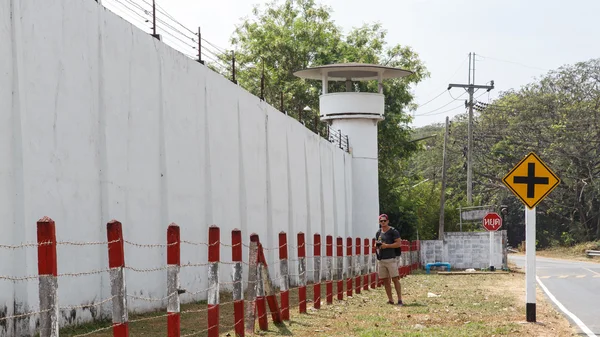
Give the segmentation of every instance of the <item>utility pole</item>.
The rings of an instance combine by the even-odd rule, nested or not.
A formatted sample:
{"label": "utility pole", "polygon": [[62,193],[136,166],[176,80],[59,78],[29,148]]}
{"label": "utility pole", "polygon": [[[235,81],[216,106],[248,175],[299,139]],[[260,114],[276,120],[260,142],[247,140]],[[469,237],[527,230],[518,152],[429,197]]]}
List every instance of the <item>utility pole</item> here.
{"label": "utility pole", "polygon": [[475,73],[474,69],[475,67],[475,53],[469,53],[469,84],[449,84],[448,89],[449,90],[454,87],[462,88],[466,90],[469,94],[468,106],[469,108],[468,131],[468,140],[467,163],[467,199],[469,206],[472,205],[472,159],[473,137],[473,108],[474,104],[473,97],[475,90],[482,89],[486,89],[488,92],[494,88],[494,81],[492,80],[490,85],[476,85],[471,82],[471,57],[473,61],[473,70],[472,77],[474,83]]}
{"label": "utility pole", "polygon": [[447,153],[446,155],[449,130],[449,118],[450,117],[446,116],[445,132],[443,150],[442,177],[442,181],[440,203],[440,210],[439,227],[439,231],[438,240],[443,240],[444,226],[444,215],[445,201],[446,175],[446,169]]}

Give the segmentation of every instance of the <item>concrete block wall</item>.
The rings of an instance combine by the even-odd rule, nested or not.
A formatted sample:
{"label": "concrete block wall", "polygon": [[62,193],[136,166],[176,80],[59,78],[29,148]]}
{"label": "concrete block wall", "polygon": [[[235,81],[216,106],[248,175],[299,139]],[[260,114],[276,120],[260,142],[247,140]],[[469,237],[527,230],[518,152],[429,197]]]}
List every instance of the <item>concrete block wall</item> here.
{"label": "concrete block wall", "polygon": [[443,240],[421,240],[421,264],[424,265],[427,263],[436,262],[444,262],[443,249]]}
{"label": "concrete block wall", "polygon": [[[425,240],[421,241],[421,266],[425,266],[428,263],[441,262],[446,262],[450,263],[452,268],[461,269],[476,268],[474,269],[487,268],[490,266],[490,232],[449,232],[444,234],[444,240]],[[506,237],[507,233],[505,229],[501,231],[492,232],[492,265],[498,269],[505,267],[507,262]]]}

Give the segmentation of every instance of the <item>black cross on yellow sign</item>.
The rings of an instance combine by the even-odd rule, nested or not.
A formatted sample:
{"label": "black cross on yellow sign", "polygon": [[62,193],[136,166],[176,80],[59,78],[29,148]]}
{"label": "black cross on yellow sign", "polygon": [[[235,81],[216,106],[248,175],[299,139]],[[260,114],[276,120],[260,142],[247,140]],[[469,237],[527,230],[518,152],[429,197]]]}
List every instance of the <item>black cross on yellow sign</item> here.
{"label": "black cross on yellow sign", "polygon": [[536,154],[531,152],[520,162],[502,179],[504,184],[519,198],[522,200],[525,205],[531,209],[541,202],[561,181]]}

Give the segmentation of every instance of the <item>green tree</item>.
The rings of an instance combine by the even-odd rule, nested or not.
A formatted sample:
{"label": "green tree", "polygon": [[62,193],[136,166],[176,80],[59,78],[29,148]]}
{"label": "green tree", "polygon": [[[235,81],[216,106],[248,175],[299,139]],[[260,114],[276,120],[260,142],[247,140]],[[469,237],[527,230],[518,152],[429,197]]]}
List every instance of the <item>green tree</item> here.
{"label": "green tree", "polygon": [[[561,179],[561,184],[537,206],[537,222],[539,247],[600,239],[600,147],[600,59],[595,59],[562,67],[546,74],[539,79],[518,89],[512,89],[501,94],[500,98],[491,103],[478,102],[474,122],[474,162],[473,189],[475,205],[489,204],[496,205],[506,205],[504,228],[509,230],[509,243],[516,245],[525,239],[524,206],[503,184],[501,180],[525,155],[532,151],[539,155]],[[467,123],[466,114],[460,114],[452,120],[448,154],[449,162],[447,192],[447,207],[465,206],[466,164]],[[424,177],[432,163],[441,163],[441,136],[426,143],[431,150],[418,152],[412,159],[414,175]],[[438,220],[431,218],[425,226],[434,227]],[[434,209],[438,205],[428,205]]]}
{"label": "green tree", "polygon": [[[415,74],[399,79],[389,80],[384,83],[386,118],[379,125],[379,167],[380,209],[397,219],[397,225],[412,218],[411,212],[403,214],[401,188],[403,178],[399,173],[406,158],[418,148],[410,140],[412,131],[409,127],[410,117],[407,113],[414,105],[410,87],[429,75],[417,54],[409,46],[395,45],[388,46],[386,39],[387,31],[378,23],[368,24],[352,29],[346,36],[331,18],[332,9],[326,6],[317,5],[314,0],[285,0],[270,2],[263,8],[256,6],[250,17],[244,18],[233,34],[231,41],[234,46],[238,71],[235,76],[239,84],[257,96],[261,93],[261,77],[264,73],[264,97],[267,102],[278,108],[283,94],[284,109],[293,117],[306,122],[316,132],[324,132],[322,122],[316,130],[312,126],[318,115],[318,104],[321,87],[320,82],[303,80],[293,75],[295,71],[314,66],[336,63],[357,62],[380,64],[412,70]],[[355,83],[355,90],[377,92],[377,81]],[[344,90],[344,83],[331,83],[330,88],[331,92]],[[312,111],[308,116],[302,109],[308,105]]]}

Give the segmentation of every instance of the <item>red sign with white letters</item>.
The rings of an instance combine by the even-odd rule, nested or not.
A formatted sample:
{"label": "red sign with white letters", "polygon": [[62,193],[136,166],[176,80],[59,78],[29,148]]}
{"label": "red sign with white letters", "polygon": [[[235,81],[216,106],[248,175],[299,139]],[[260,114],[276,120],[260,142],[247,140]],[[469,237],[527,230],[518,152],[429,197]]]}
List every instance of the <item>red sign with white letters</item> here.
{"label": "red sign with white letters", "polygon": [[496,213],[495,212],[491,212],[491,213],[486,214],[483,219],[483,226],[486,230],[491,231],[497,231],[502,225],[502,218]]}

